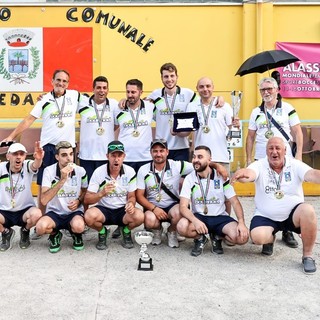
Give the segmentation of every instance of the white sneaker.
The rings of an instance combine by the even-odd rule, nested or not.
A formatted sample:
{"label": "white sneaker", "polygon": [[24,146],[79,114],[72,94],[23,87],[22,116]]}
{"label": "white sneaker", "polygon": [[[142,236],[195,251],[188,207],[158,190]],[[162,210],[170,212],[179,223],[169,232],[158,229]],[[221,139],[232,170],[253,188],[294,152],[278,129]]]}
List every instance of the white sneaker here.
{"label": "white sneaker", "polygon": [[177,240],[180,242],[184,241],[187,239],[185,237],[181,235],[177,232]]}
{"label": "white sneaker", "polygon": [[35,229],[34,227],[33,232],[30,236],[31,241],[32,240],[36,240],[41,239],[42,236],[37,234],[36,231],[36,227]]}
{"label": "white sneaker", "polygon": [[170,232],[168,230],[167,234],[168,240],[168,246],[172,248],[177,248],[179,247],[179,243],[177,237],[177,233],[176,231]]}
{"label": "white sneaker", "polygon": [[151,243],[154,245],[160,245],[162,241],[161,239],[163,228],[162,230],[162,226],[160,229],[152,229],[152,234],[153,232],[154,236]]}

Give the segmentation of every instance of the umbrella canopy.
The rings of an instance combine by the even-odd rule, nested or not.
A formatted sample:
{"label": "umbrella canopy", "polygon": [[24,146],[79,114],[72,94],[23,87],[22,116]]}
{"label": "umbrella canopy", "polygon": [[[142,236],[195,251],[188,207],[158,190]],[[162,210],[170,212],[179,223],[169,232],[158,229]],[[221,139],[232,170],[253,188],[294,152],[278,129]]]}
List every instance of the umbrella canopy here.
{"label": "umbrella canopy", "polygon": [[299,61],[299,59],[293,55],[285,51],[281,50],[268,50],[270,51],[265,51],[257,54],[247,59],[240,67],[235,75],[239,75],[241,76],[252,73],[262,73],[271,69],[282,67],[294,62]]}

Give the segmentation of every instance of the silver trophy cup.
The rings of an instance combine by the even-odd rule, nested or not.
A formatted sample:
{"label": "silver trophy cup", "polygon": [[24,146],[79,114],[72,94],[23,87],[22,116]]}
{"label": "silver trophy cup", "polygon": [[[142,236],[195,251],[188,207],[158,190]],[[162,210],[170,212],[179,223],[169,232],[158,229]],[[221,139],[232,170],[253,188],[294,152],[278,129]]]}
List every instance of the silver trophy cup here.
{"label": "silver trophy cup", "polygon": [[[237,91],[232,91],[231,94],[231,100],[233,112],[233,120],[236,118],[238,118],[239,110],[240,112],[240,106],[242,97],[242,93],[241,91],[235,92]],[[228,135],[230,140],[233,138],[241,138],[241,130],[237,127],[232,126],[232,127]]]}
{"label": "silver trophy cup", "polygon": [[153,269],[152,258],[150,258],[150,255],[146,252],[147,250],[147,245],[150,244],[154,236],[152,232],[146,231],[140,231],[135,233],[135,241],[141,246],[140,249],[140,257],[139,261],[138,270],[147,271],[152,271]]}

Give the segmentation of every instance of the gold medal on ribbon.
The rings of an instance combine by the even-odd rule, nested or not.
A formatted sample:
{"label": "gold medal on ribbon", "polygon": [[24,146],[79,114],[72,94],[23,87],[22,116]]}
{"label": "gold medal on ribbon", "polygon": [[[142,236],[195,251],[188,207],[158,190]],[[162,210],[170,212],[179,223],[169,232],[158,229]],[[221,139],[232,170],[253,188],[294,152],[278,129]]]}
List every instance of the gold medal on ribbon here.
{"label": "gold medal on ribbon", "polygon": [[273,131],[271,130],[267,130],[265,134],[266,139],[269,139],[273,137],[274,135]]}
{"label": "gold medal on ribbon", "polygon": [[204,207],[204,211],[203,209],[205,216],[208,212],[208,208],[206,204]]}
{"label": "gold medal on ribbon", "polygon": [[207,126],[203,126],[202,129],[204,133],[209,133],[210,132],[210,128]]}
{"label": "gold medal on ribbon", "polygon": [[99,135],[103,135],[105,131],[105,129],[101,127],[99,127],[96,129],[96,133]]}
{"label": "gold medal on ribbon", "polygon": [[132,133],[132,136],[135,137],[139,137],[140,133],[138,130],[134,130]]}
{"label": "gold medal on ribbon", "polygon": [[11,199],[11,204],[12,208],[16,208],[15,207],[16,204],[14,199]]}
{"label": "gold medal on ribbon", "polygon": [[284,195],[283,191],[279,190],[277,190],[277,192],[276,190],[274,194],[276,198],[277,199],[281,199],[285,196]]}
{"label": "gold medal on ribbon", "polygon": [[56,124],[58,128],[60,128],[64,127],[64,122],[61,120],[59,120],[59,122],[58,120]]}

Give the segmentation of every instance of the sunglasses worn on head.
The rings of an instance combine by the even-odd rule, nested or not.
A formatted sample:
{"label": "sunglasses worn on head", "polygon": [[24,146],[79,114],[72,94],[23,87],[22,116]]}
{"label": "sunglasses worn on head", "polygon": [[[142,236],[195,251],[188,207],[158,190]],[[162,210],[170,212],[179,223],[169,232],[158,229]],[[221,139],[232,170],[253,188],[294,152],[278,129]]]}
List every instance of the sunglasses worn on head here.
{"label": "sunglasses worn on head", "polygon": [[108,150],[112,151],[117,150],[123,151],[124,150],[124,146],[119,144],[115,145],[110,145],[108,146]]}

